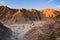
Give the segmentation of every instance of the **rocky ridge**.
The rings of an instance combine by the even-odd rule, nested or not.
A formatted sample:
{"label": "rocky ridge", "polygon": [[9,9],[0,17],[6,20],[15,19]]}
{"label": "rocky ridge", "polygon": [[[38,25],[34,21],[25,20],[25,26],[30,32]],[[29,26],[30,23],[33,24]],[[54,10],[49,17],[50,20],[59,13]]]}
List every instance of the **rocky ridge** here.
{"label": "rocky ridge", "polygon": [[60,11],[59,10],[55,10],[51,8],[47,8],[39,11],[40,10],[32,9],[28,9],[28,10],[23,8],[21,9],[12,9],[6,6],[0,6],[0,21],[3,21],[4,23],[8,23],[6,22],[11,23],[32,23],[32,21],[41,21],[43,19],[47,20],[45,19],[47,18],[51,19],[51,18],[55,19],[53,18],[57,19],[55,18],[60,18]]}

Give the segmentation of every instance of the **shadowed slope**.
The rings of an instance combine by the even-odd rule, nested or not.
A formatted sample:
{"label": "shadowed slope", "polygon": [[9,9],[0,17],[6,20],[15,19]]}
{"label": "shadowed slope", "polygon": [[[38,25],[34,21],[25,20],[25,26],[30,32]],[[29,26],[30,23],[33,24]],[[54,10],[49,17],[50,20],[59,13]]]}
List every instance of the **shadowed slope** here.
{"label": "shadowed slope", "polygon": [[0,40],[12,40],[12,33],[11,29],[10,29],[6,27],[0,22]]}

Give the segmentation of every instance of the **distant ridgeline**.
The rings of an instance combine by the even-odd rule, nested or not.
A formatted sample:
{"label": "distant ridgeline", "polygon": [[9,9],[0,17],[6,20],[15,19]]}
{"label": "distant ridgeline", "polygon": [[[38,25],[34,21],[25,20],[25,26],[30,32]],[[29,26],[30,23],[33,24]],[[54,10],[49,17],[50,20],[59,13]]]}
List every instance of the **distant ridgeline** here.
{"label": "distant ridgeline", "polygon": [[49,20],[53,20],[60,19],[60,10],[55,10],[51,8],[47,8],[42,10],[31,9],[27,9],[29,10],[23,8],[21,9],[12,9],[6,6],[0,6],[0,21],[4,22],[5,23],[32,23],[32,21],[36,21]]}

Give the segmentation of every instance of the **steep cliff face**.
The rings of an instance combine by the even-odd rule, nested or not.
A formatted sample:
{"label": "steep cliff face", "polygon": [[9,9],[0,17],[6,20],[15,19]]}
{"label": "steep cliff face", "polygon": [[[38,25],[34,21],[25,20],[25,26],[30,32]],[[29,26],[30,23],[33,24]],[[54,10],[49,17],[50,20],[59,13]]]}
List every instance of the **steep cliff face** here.
{"label": "steep cliff face", "polygon": [[5,23],[31,23],[33,21],[39,21],[43,18],[51,18],[60,17],[60,11],[58,10],[56,10],[49,8],[39,11],[35,9],[29,9],[27,10],[23,8],[21,9],[13,9],[9,8],[6,6],[0,6],[0,21],[3,21]]}

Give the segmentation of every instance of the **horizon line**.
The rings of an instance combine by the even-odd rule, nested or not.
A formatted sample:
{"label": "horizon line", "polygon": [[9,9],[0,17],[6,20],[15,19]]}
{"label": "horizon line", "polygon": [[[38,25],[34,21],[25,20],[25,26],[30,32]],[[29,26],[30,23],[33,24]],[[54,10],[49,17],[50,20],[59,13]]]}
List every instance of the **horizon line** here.
{"label": "horizon line", "polygon": [[38,10],[49,9],[60,10],[60,9],[57,9],[49,7],[40,9],[32,8],[13,8],[8,6],[2,5],[0,5],[0,8],[2,6],[7,7],[13,9],[28,9],[26,10],[33,9]]}

